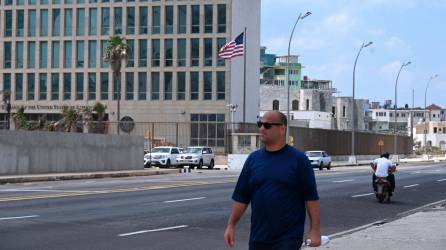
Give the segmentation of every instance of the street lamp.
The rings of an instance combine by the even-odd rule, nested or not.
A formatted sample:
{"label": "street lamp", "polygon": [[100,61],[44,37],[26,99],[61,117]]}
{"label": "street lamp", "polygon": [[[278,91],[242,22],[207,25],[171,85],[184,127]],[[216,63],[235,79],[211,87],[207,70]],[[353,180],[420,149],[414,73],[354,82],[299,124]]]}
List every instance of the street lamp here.
{"label": "street lamp", "polygon": [[351,151],[352,153],[349,159],[350,164],[351,163],[356,164],[357,162],[355,154],[355,101],[355,75],[356,65],[360,54],[363,48],[367,47],[373,44],[373,42],[371,41],[367,43],[362,43],[361,47],[360,48],[356,57],[353,69],[353,87],[352,106],[352,133],[351,137],[352,141],[351,144],[352,148]]}
{"label": "street lamp", "polygon": [[[426,142],[427,136],[427,114],[426,116],[427,107],[426,100],[428,87],[431,81],[439,76],[437,75],[439,74],[435,74],[430,77],[426,85],[425,94],[424,103],[425,107],[424,114],[424,123],[425,127],[424,132],[424,152],[427,157],[428,157],[427,152],[427,146]],[[430,117],[429,120],[430,122]]]}
{"label": "street lamp", "polygon": [[399,159],[397,151],[397,128],[396,130],[397,124],[397,88],[399,76],[403,67],[407,66],[412,63],[409,60],[407,63],[403,63],[400,68],[398,72],[395,84],[395,95],[394,114],[394,156],[397,163],[399,160]]}
{"label": "street lamp", "polygon": [[[286,73],[287,94],[287,118],[289,122],[290,120],[290,88],[289,77],[290,57],[290,48],[292,39],[297,23],[301,20],[307,17],[313,13],[310,12],[306,12],[303,16],[302,13],[300,13],[294,25],[289,39],[288,50],[287,58]],[[286,134],[287,141],[289,144],[289,127],[290,125],[288,121],[288,124]]]}
{"label": "street lamp", "polygon": [[10,96],[11,94],[9,90],[0,90],[0,93],[3,93],[3,103],[4,101],[6,112],[7,110],[6,122],[5,126],[8,131],[10,128],[10,124],[11,106],[11,101],[10,103],[11,98]]}

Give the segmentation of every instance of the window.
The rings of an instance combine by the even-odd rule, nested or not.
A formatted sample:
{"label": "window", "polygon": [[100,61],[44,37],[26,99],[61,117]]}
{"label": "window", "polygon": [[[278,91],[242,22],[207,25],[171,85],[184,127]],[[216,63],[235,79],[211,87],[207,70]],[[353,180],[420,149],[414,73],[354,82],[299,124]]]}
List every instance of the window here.
{"label": "window", "polygon": [[198,100],[199,98],[199,76],[198,72],[190,72],[190,100]]}
{"label": "window", "polygon": [[71,68],[72,66],[72,42],[70,41],[64,41],[64,50],[63,55],[64,59],[64,68]]}
{"label": "window", "polygon": [[239,141],[238,139],[238,144],[239,148],[247,147],[251,147],[251,136],[249,135],[239,135],[238,137]]}
{"label": "window", "polygon": [[165,34],[172,34],[173,32],[173,6],[165,6]]}
{"label": "window", "polygon": [[194,38],[192,39],[191,40],[191,66],[199,66],[199,53],[200,49],[199,46],[199,40],[198,38]]}
{"label": "window", "polygon": [[96,51],[97,51],[96,46],[96,41],[92,40],[88,42],[89,49],[88,56],[88,67],[91,68],[95,68],[96,66],[96,58],[97,60]]}
{"label": "window", "polygon": [[29,69],[36,67],[36,43],[34,42],[28,42],[28,60],[27,64]]}
{"label": "window", "polygon": [[77,41],[76,44],[76,67],[79,68],[83,68],[84,66],[84,42],[82,41]]}
{"label": "window", "polygon": [[33,73],[28,73],[27,76],[27,100],[35,100],[35,74]]}
{"label": "window", "polygon": [[89,11],[89,35],[97,35],[97,9],[95,8],[90,8]]}
{"label": "window", "polygon": [[152,72],[151,75],[151,100],[159,100],[159,72]]}
{"label": "window", "polygon": [[139,8],[140,14],[140,34],[147,34],[148,32],[148,8],[146,7],[141,7]]}
{"label": "window", "polygon": [[13,29],[12,30],[13,24],[13,14],[12,10],[6,10],[5,13],[5,37],[11,37]]}
{"label": "window", "polygon": [[23,37],[25,35],[24,24],[25,23],[24,16],[24,10],[17,10],[17,19],[16,36],[19,37]]}
{"label": "window", "polygon": [[434,133],[437,133],[437,127],[432,128],[434,129]]}
{"label": "window", "polygon": [[147,73],[143,72],[139,72],[138,75],[138,100],[146,100],[147,98]]}
{"label": "window", "polygon": [[108,8],[102,8],[101,11],[101,35],[109,35],[110,29],[110,9]]}
{"label": "window", "polygon": [[164,100],[172,100],[172,94],[173,90],[172,81],[172,72],[165,72],[164,75]]}
{"label": "window", "polygon": [[48,36],[48,10],[46,9],[42,9],[40,13],[40,36]]}
{"label": "window", "polygon": [[191,33],[199,33],[200,31],[200,6],[198,5],[191,5],[191,14],[192,12],[191,19]]}
{"label": "window", "polygon": [[217,100],[225,100],[225,96],[226,76],[226,72],[222,71],[221,72],[217,72]]}
{"label": "window", "polygon": [[52,48],[51,63],[51,67],[54,68],[59,68],[60,52],[60,43],[58,42],[52,42]]}
{"label": "window", "polygon": [[298,111],[299,109],[299,101],[297,100],[293,100],[292,103],[292,110],[294,111]]}
{"label": "window", "polygon": [[120,7],[115,7],[114,10],[114,33],[115,35],[120,34],[122,34],[122,8]]}
{"label": "window", "polygon": [[69,73],[64,73],[63,76],[63,100],[70,100],[71,98],[71,74]]}
{"label": "window", "polygon": [[205,38],[204,41],[204,66],[212,66],[212,39],[210,38]]}
{"label": "window", "polygon": [[95,100],[96,98],[96,73],[88,73],[88,100]]}
{"label": "window", "polygon": [[[203,145],[215,147],[223,147],[225,138],[225,123],[224,125],[225,118],[225,114],[191,114],[191,138],[190,145]],[[206,150],[211,153],[210,149]]]}
{"label": "window", "polygon": [[160,32],[160,7],[158,6],[153,6],[152,9],[152,34],[159,34]]}
{"label": "window", "polygon": [[23,98],[23,74],[19,73],[18,73],[16,74],[15,75],[15,100],[22,100]]}
{"label": "window", "polygon": [[346,115],[346,108],[347,107],[343,106],[342,116],[345,117]]}
{"label": "window", "polygon": [[205,22],[204,27],[204,32],[207,33],[212,33],[213,29],[213,5],[204,5],[205,14],[204,19]]}
{"label": "window", "polygon": [[57,74],[51,74],[51,100],[58,100],[59,98],[59,74],[55,73]]}
{"label": "window", "polygon": [[186,92],[186,79],[185,72],[177,72],[177,100],[185,100]]}
{"label": "window", "polygon": [[218,4],[217,6],[218,18],[217,16],[218,22],[218,33],[226,33],[226,4]]}
{"label": "window", "polygon": [[178,7],[178,22],[177,26],[178,30],[177,32],[178,34],[182,34],[186,33],[186,29],[187,27],[186,23],[187,13],[187,8],[185,5],[181,5],[179,6]]}
{"label": "window", "polygon": [[139,67],[146,67],[147,65],[147,40],[143,39],[145,40],[139,40]]}
{"label": "window", "polygon": [[133,100],[134,98],[134,73],[132,72],[126,72],[125,77],[126,81],[125,90],[126,95],[126,100]]}
{"label": "window", "polygon": [[36,35],[36,18],[37,14],[36,10],[29,10],[28,13],[28,36],[31,37],[35,37]]}
{"label": "window", "polygon": [[16,54],[16,68],[23,68],[24,64],[24,43],[22,42],[16,42],[16,50],[15,48]]}
{"label": "window", "polygon": [[100,82],[101,82],[100,86],[101,100],[108,100],[108,82],[108,73],[100,73]]}
{"label": "window", "polygon": [[306,109],[307,111],[310,110],[310,102],[308,98],[306,101]]}
{"label": "window", "polygon": [[77,10],[77,21],[76,34],[79,36],[83,36],[85,32],[85,9],[81,8],[80,8],[78,9]]}
{"label": "window", "polygon": [[3,73],[4,85],[4,90],[11,90],[11,74],[7,73],[6,73],[4,75]]}
{"label": "window", "polygon": [[61,17],[60,13],[60,9],[53,9],[52,12],[52,36],[60,36],[60,28],[61,20],[60,22]]}
{"label": "window", "polygon": [[48,46],[47,42],[40,42],[39,55],[39,67],[42,68],[47,68]]}
{"label": "window", "polygon": [[72,18],[72,9],[65,9],[64,12],[64,35],[67,36],[71,36],[72,34],[72,25],[73,27]]}
{"label": "window", "polygon": [[205,72],[203,73],[204,83],[204,87],[203,100],[212,100],[212,72]]}
{"label": "window", "polygon": [[45,73],[41,73],[40,75],[39,73],[39,100],[46,100],[47,98],[47,75]]}
{"label": "window", "polygon": [[165,58],[165,65],[166,67],[170,67],[173,66],[173,40],[171,39],[166,39],[164,40]]}
{"label": "window", "polygon": [[223,66],[227,65],[224,63],[226,63],[224,59],[218,56],[218,51],[225,45],[226,41],[226,39],[224,38],[217,38],[217,46],[216,51],[217,51],[216,55],[217,59],[216,58],[217,64],[217,66]]}
{"label": "window", "polygon": [[102,40],[101,43],[101,68],[106,68],[108,64],[107,63],[104,59],[105,55],[105,50],[106,50],[108,45],[108,41],[106,40]]}
{"label": "window", "polygon": [[12,43],[10,42],[4,42],[4,68],[11,68],[12,58]]}
{"label": "window", "polygon": [[126,33],[129,34],[135,34],[135,8],[133,7],[127,7],[127,29]]}
{"label": "window", "polygon": [[178,39],[177,42],[177,66],[180,67],[185,67],[186,65],[186,39]]}
{"label": "window", "polygon": [[127,40],[126,42],[129,48],[127,63],[126,67],[134,67],[135,63],[134,58],[134,50],[135,52],[134,40]]}
{"label": "window", "polygon": [[273,100],[273,110],[279,110],[279,101],[277,100]]}
{"label": "window", "polygon": [[75,93],[76,98],[74,99],[78,100],[82,100],[84,99],[83,94],[84,84],[83,73],[76,73],[75,77],[76,83],[76,95]]}
{"label": "window", "polygon": [[152,39],[152,67],[159,67],[160,65],[160,40],[158,39]]}

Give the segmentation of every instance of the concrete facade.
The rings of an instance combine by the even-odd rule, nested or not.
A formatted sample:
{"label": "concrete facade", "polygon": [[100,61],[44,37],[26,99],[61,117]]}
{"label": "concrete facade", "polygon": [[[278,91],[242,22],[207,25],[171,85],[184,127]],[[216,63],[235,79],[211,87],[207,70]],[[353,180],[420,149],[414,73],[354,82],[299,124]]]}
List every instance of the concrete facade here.
{"label": "concrete facade", "polygon": [[131,170],[139,170],[143,169],[143,164],[142,160],[144,144],[143,137],[137,136],[124,136],[69,133],[43,132],[7,131],[0,130],[0,175],[17,175],[51,173],[81,172]]}

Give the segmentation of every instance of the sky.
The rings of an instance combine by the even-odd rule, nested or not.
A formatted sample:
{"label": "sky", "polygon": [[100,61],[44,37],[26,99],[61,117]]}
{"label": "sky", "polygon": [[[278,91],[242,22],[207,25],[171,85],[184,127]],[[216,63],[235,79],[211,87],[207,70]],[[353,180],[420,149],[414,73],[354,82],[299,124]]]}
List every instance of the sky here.
{"label": "sky", "polygon": [[373,40],[372,45],[362,50],[356,68],[355,97],[383,103],[386,99],[392,99],[394,104],[395,83],[398,71],[403,63],[410,61],[413,63],[402,69],[398,82],[398,106],[412,105],[412,90],[415,90],[414,106],[423,107],[426,86],[431,76],[437,74],[437,78],[431,81],[427,94],[427,105],[434,103],[446,109],[446,0],[262,0],[261,35],[261,45],[268,47],[266,53],[286,55],[292,27],[300,13],[312,12],[312,14],[297,24],[291,45],[291,54],[299,55],[299,61],[303,65],[302,76],[306,75],[313,79],[332,80],[334,88],[338,90],[337,96],[351,96],[353,67],[356,56],[362,44]]}

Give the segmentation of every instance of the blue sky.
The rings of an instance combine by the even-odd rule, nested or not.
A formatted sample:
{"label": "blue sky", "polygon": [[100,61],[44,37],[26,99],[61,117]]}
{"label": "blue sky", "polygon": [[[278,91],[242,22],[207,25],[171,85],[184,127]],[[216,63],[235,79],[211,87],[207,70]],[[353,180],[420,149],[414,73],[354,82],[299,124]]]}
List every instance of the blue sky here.
{"label": "blue sky", "polygon": [[356,97],[382,102],[387,99],[394,99],[394,87],[397,73],[402,63],[412,61],[411,65],[403,68],[398,83],[398,106],[412,103],[412,89],[415,88],[415,106],[424,106],[424,95],[426,84],[431,75],[438,74],[438,78],[432,81],[428,90],[427,104],[434,103],[446,108],[446,27],[446,0],[279,0],[262,0],[261,37],[261,44],[268,47],[267,53],[282,55],[287,53],[288,41],[293,24],[300,12],[312,11],[312,15],[300,21],[296,28],[291,47],[291,54],[298,54],[304,67],[302,74],[314,79],[332,80],[334,87],[338,89],[340,96],[352,96],[352,73],[355,57],[363,42],[374,41],[373,45],[364,49],[361,53],[356,69]]}

